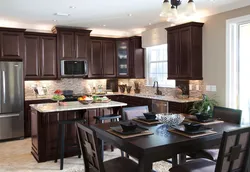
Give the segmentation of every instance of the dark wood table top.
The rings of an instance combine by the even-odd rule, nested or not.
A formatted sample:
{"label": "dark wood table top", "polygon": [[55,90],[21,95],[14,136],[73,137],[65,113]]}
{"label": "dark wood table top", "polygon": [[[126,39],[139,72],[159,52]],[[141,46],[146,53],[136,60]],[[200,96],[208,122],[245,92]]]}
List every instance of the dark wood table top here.
{"label": "dark wood table top", "polygon": [[119,125],[119,123],[108,123],[92,125],[91,128],[95,130],[99,138],[112,144],[120,149],[137,158],[140,160],[141,158],[145,159],[150,163],[158,161],[172,157],[177,154],[190,152],[200,150],[206,148],[211,148],[212,146],[220,144],[220,141],[222,137],[223,131],[236,129],[242,126],[224,122],[226,123],[210,125],[210,127],[214,128],[212,129],[218,133],[210,135],[194,138],[190,138],[169,132],[166,125],[161,124],[154,126],[147,126],[139,124],[145,128],[147,128],[154,133],[153,135],[137,137],[127,139],[123,139],[111,134],[107,131],[110,127]]}

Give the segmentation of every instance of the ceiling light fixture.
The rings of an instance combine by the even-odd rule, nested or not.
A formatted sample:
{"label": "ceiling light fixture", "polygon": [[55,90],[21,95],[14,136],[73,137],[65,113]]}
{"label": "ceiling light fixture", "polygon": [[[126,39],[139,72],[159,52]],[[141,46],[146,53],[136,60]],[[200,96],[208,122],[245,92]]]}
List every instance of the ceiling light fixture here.
{"label": "ceiling light fixture", "polygon": [[128,16],[131,17],[132,15],[133,14],[129,13]]}
{"label": "ceiling light fixture", "polygon": [[54,19],[53,21],[56,22],[58,21]]}
{"label": "ceiling light fixture", "polygon": [[148,25],[152,25],[150,22]]}
{"label": "ceiling light fixture", "polygon": [[[162,5],[162,9],[160,15],[161,17],[165,17],[169,19],[171,18],[174,19],[172,18],[177,18],[178,16],[179,11],[178,10],[179,6],[182,4],[182,0],[164,0],[163,4]],[[196,12],[196,7],[194,1],[195,0],[188,0],[188,2],[185,7],[185,15],[189,16],[195,14]]]}
{"label": "ceiling light fixture", "polygon": [[77,8],[75,6],[70,6],[69,8],[73,9]]}
{"label": "ceiling light fixture", "polygon": [[106,27],[105,23],[103,26],[104,27]]}
{"label": "ceiling light fixture", "polygon": [[63,13],[57,12],[59,13],[55,13],[54,15],[61,16],[69,16],[71,15],[67,13]]}

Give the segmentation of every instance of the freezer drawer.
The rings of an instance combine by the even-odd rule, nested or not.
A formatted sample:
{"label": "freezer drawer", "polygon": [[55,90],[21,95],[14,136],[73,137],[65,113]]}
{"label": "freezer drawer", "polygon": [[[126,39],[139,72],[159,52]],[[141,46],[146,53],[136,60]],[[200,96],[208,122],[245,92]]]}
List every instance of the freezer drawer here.
{"label": "freezer drawer", "polygon": [[19,112],[21,113],[14,113],[4,114],[0,114],[0,140],[2,140],[14,138],[24,137],[24,125],[23,116],[23,112]]}

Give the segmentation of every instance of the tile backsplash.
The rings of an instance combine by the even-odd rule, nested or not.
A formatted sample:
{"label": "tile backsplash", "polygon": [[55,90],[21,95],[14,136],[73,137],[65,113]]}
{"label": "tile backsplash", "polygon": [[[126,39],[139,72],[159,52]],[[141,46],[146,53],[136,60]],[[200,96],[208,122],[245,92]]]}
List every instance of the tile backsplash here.
{"label": "tile backsplash", "polygon": [[[91,93],[93,87],[97,87],[98,85],[102,85],[104,90],[106,90],[106,84],[107,80],[105,79],[92,80],[80,79],[75,78],[73,79],[49,80],[42,81],[25,81],[25,96],[33,96],[35,95],[33,89],[35,85],[40,87],[44,86],[46,87],[48,91],[48,95],[52,95],[56,89],[67,90],[73,90],[75,94],[82,93]],[[144,79],[119,79],[117,84],[126,84],[132,86],[132,90],[131,93],[134,93],[134,81],[138,81],[140,85],[141,93],[142,94],[155,94],[155,89],[150,86],[145,86],[146,84],[146,80]],[[190,98],[191,97],[200,97],[204,90],[203,82],[201,81],[189,81],[189,86],[192,85],[192,90],[189,91]],[[174,88],[159,88],[163,93],[166,96],[175,96],[175,93],[176,89]],[[199,90],[196,90],[197,86],[198,85]]]}

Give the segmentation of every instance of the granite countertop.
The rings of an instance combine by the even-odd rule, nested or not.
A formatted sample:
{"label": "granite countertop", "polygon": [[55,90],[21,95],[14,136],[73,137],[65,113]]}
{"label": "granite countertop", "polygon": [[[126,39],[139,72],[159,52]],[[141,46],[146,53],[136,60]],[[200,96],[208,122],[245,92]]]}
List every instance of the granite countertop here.
{"label": "granite countertop", "polygon": [[[181,99],[171,96],[152,95],[150,94],[135,94],[131,93],[131,94],[115,92],[116,93],[113,93],[109,94],[111,93],[106,94],[106,96],[119,95],[133,96],[136,97],[152,99],[157,100],[167,101],[181,103],[185,103],[194,102],[202,100],[203,99],[197,98],[193,98]],[[29,96],[25,97],[25,101],[38,100],[42,100],[51,99],[52,95],[48,95],[41,97]]]}
{"label": "granite countertop", "polygon": [[36,110],[42,113],[58,112],[65,111],[83,110],[88,109],[106,108],[116,107],[127,106],[127,104],[126,103],[122,103],[114,101],[112,101],[108,103],[93,103],[86,105],[79,103],[81,102],[75,101],[71,101],[73,102],[63,102],[61,106],[60,106],[56,103],[52,103],[36,104],[32,104],[29,106]]}

